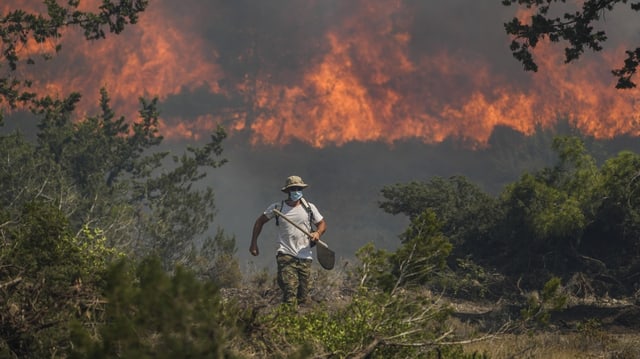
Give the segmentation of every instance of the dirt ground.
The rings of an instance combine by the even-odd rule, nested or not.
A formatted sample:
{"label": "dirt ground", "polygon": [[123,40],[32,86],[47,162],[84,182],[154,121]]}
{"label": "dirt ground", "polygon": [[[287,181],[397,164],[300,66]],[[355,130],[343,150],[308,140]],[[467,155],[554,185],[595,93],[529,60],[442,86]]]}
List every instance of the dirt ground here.
{"label": "dirt ground", "polygon": [[[600,329],[613,333],[640,333],[640,306],[630,300],[610,300],[576,301],[567,305],[567,307],[558,311],[552,311],[549,326],[561,330],[570,330],[577,329],[586,322],[597,322]],[[450,300],[453,311],[453,316],[465,322],[479,323],[505,320],[518,317],[521,307],[505,303],[475,302]]]}
{"label": "dirt ground", "polygon": [[493,359],[541,358],[558,359],[581,358],[626,359],[640,359],[640,307],[632,301],[611,300],[575,301],[562,310],[552,313],[548,325],[499,332],[501,325],[513,318],[517,318],[520,308],[505,303],[451,302],[453,326],[458,328],[460,336],[477,337],[487,336],[487,340],[471,341],[464,345],[466,353],[484,354]]}

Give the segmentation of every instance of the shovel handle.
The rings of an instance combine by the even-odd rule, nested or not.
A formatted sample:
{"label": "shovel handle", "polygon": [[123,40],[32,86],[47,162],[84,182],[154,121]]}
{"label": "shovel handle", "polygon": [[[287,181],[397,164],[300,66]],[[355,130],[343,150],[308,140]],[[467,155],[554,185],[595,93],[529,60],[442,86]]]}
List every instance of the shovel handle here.
{"label": "shovel handle", "polygon": [[[310,239],[312,236],[307,230],[295,223],[287,217],[280,211],[277,209],[273,209],[273,212],[281,218],[283,219],[301,231],[305,234],[306,234]],[[322,240],[318,239],[317,243],[318,243],[327,248],[328,248],[328,245],[324,242]]]}

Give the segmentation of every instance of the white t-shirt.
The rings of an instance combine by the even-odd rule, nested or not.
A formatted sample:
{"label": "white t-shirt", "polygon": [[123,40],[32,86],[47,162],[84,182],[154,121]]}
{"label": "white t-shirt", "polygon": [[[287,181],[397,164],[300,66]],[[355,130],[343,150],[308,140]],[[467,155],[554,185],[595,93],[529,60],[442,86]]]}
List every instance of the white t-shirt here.
{"label": "white t-shirt", "polygon": [[[278,252],[291,255],[301,259],[312,259],[312,250],[310,246],[310,240],[308,236],[290,223],[283,219],[279,219],[278,232],[278,239],[279,243]],[[286,204],[286,202],[282,202],[282,208],[280,208],[281,203],[273,203],[264,211],[264,215],[271,219],[275,217],[273,209],[277,208],[290,220],[310,232],[312,232],[309,221],[309,214],[302,204],[292,207]],[[323,217],[314,204],[308,203],[313,215],[315,223],[321,222]]]}

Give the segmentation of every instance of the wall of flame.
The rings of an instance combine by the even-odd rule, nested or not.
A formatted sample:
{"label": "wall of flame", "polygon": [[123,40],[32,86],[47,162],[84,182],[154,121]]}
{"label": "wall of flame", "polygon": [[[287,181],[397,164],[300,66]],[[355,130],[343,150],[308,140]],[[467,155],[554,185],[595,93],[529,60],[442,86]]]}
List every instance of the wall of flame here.
{"label": "wall of flame", "polygon": [[[63,49],[53,60],[22,67],[13,75],[34,78],[37,91],[61,97],[77,90],[84,95],[78,112],[82,117],[95,113],[100,87],[108,89],[116,112],[135,119],[139,96],[160,98],[163,135],[172,140],[197,140],[204,137],[220,123],[233,132],[249,132],[253,144],[280,145],[299,140],[313,147],[338,146],[354,141],[394,142],[413,139],[435,144],[451,137],[479,146],[485,144],[496,126],[506,126],[529,135],[540,127],[551,127],[560,119],[566,119],[586,134],[606,139],[621,135],[640,136],[640,94],[638,90],[615,90],[610,69],[621,66],[626,46],[636,45],[633,38],[609,42],[607,50],[564,66],[562,46],[542,43],[535,54],[540,68],[538,73],[524,73],[508,51],[509,38],[505,35],[501,24],[512,16],[526,16],[498,4],[479,4],[474,0],[451,0],[445,4],[395,0],[308,0],[238,1],[155,0],[141,17],[138,25],[128,28],[123,34],[98,41],[86,42],[76,29],[68,29],[58,43],[31,44],[21,50],[22,54],[52,53],[54,46],[61,43]],[[42,11],[41,0],[9,0],[0,5],[1,14],[17,9]],[[99,0],[83,1],[83,9],[96,9]],[[628,23],[609,19],[608,26]]]}

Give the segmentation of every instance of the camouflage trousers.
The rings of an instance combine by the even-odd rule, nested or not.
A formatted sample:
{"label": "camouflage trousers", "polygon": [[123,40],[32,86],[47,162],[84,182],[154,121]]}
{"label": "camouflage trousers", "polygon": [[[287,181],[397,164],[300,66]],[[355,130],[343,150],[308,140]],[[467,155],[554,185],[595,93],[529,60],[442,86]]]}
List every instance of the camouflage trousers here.
{"label": "camouflage trousers", "polygon": [[277,265],[277,282],[283,293],[283,302],[289,304],[304,304],[308,298],[312,259],[300,259],[290,255],[278,253],[276,257]]}

